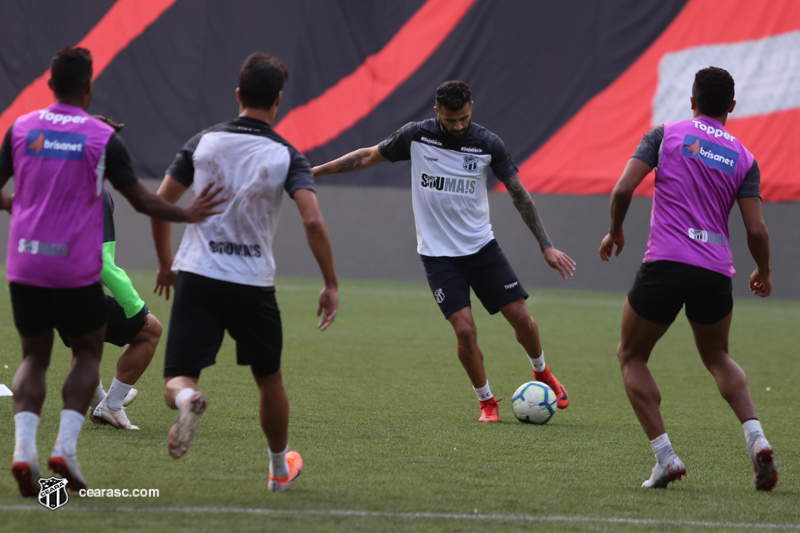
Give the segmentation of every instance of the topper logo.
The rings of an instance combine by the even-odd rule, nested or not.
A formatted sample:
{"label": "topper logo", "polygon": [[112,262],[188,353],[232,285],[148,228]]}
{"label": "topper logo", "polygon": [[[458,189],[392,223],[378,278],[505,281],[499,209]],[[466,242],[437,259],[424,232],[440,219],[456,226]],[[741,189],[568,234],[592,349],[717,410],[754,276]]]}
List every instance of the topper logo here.
{"label": "topper logo", "polygon": [[722,137],[728,140],[735,140],[736,138],[725,130],[716,128],[712,126],[707,125],[697,120],[693,120],[694,127],[704,131],[710,136],[717,138]]}
{"label": "topper logo", "polygon": [[57,114],[46,110],[42,110],[39,115],[40,120],[51,122],[55,125],[61,124],[65,125],[71,123],[82,124],[86,122],[89,117],[83,116]]}

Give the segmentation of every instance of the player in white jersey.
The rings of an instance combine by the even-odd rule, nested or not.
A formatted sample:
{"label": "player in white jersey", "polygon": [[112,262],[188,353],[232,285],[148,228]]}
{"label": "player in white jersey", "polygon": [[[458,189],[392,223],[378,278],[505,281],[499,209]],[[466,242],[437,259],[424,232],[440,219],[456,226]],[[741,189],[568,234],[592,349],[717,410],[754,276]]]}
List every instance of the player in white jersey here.
{"label": "player in white jersey", "polygon": [[171,285],[176,289],[167,339],[164,395],[167,406],[181,411],[168,436],[169,453],[176,458],[182,457],[191,445],[199,419],[209,403],[204,393],[196,389],[201,370],[214,363],[226,329],[236,341],[237,363],[250,366],[260,392],[260,422],[270,447],[269,490],[285,491],[304,468],[301,455],[287,449],[289,406],[281,375],[282,329],[275,295],[272,244],[284,190],[295,200],[305,226],[308,242],[326,283],[320,295],[317,315],[324,315],[318,326],[323,331],[333,323],[338,307],[338,286],[328,231],[318,205],[307,160],[270,127],[277,116],[287,72],[281,60],[258,52],[247,58],[241,71],[236,95],[240,105],[239,118],[208,129],[194,136],[177,154],[157,194],[174,204],[192,184],[196,193],[210,180],[221,185],[228,200],[220,206],[223,210],[215,224],[188,224],[178,253],[173,262],[169,225],[153,219],[153,232],[159,263],[156,290],[168,298]]}
{"label": "player in white jersey", "polygon": [[473,103],[469,87],[464,82],[450,81],[438,86],[435,95],[436,118],[409,123],[378,145],[360,149],[311,170],[315,176],[360,170],[385,161],[411,160],[412,200],[417,232],[418,248],[433,295],[456,334],[458,356],[472,383],[481,405],[481,422],[498,422],[497,400],[491,392],[483,364],[483,355],[477,343],[477,332],[470,306],[470,286],[490,314],[501,312],[515,330],[516,338],[526,351],[533,367],[535,378],[548,384],[556,392],[558,408],[565,409],[569,403],[567,391],[552,374],[545,362],[537,325],[525,305],[527,294],[494,238],[490,223],[486,182],[489,169],[504,183],[523,219],[536,238],[546,262],[566,279],[574,271],[575,263],[570,257],[553,247],[531,197],[521,184],[516,167],[499,137],[471,121]]}

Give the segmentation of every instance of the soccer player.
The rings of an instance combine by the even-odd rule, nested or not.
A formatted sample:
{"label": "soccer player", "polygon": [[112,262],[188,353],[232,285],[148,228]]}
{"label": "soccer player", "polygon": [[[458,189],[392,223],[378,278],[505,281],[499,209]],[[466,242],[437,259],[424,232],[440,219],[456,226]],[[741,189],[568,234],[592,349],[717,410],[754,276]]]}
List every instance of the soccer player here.
{"label": "soccer player", "polygon": [[605,262],[622,251],[625,243],[623,224],[634,190],[652,169],[656,169],[650,233],[644,260],[624,305],[618,355],[626,393],[656,455],[656,464],[642,488],[662,488],[684,476],[687,470],[671,446],[660,411],[661,394],[647,364],[653,347],[668,329],[684,305],[700,357],[716,381],[720,393],[734,411],[743,428],[754,471],[756,490],[772,491],[778,479],[773,450],[764,435],[753,404],[745,373],[729,356],[728,341],[733,306],[731,278],[734,274],[727,222],[735,200],[739,205],[747,236],[748,247],[756,265],[748,286],[756,296],[767,297],[771,292],[769,236],[762,214],[759,165],[741,141],[724,128],[729,113],[735,109],[734,81],[728,72],[714,66],[696,72],[691,99],[692,119],[665,124],[646,133],[625,168],[611,195],[611,226],[600,247],[600,256]]}
{"label": "soccer player", "polygon": [[168,204],[152,193],[134,176],[126,148],[113,129],[85,112],[92,98],[92,59],[88,49],[64,47],[52,58],[49,84],[57,101],[48,107],[19,117],[7,132],[0,150],[0,188],[14,175],[14,193],[6,267],[14,319],[21,340],[23,358],[12,382],[15,429],[15,446],[12,471],[23,496],[35,496],[39,491],[38,479],[41,475],[35,438],[46,391],[45,378],[51,354],[55,326],[69,338],[74,361],[62,388],[63,406],[57,440],[48,462],[50,469],[67,479],[70,491],[87,487],[76,457],[77,440],[98,378],[98,368],[105,336],[106,310],[101,284],[103,215],[101,190],[103,179],[108,179],[138,211],[165,219],[194,222],[214,213],[213,207],[225,198],[213,199],[219,191],[204,195],[184,209]]}
{"label": "soccer player", "polygon": [[[103,265],[101,272],[101,281],[111,294],[105,294],[107,318],[105,342],[124,348],[118,360],[115,376],[106,394],[101,379],[94,393],[89,410],[91,422],[107,424],[118,429],[138,430],[140,428],[130,422],[124,408],[136,398],[138,391],[133,387],[151,362],[162,333],[161,323],[144,303],[124,270],[115,264],[115,228],[113,218],[113,201],[109,192],[103,188],[104,212]],[[62,339],[68,344],[67,340],[62,334]]]}
{"label": "soccer player", "polygon": [[[112,294],[105,294],[107,320],[105,342],[121,347],[125,347],[118,361],[116,374],[107,394],[100,379],[89,406],[89,416],[93,423],[107,424],[119,429],[139,430],[138,426],[131,424],[124,409],[138,396],[138,390],[132,387],[145,371],[153,357],[162,333],[162,327],[156,316],[152,314],[139,296],[126,272],[115,264],[115,230],[113,218],[113,201],[109,192],[103,187],[104,230],[103,245],[103,266],[100,274],[102,283]],[[11,212],[13,197],[1,192],[2,198],[2,207]],[[58,327],[59,334],[66,346],[70,347],[69,337]],[[115,127],[105,117],[96,117]],[[117,132],[122,128],[114,127]]]}
{"label": "soccer player", "polygon": [[552,374],[545,362],[537,325],[524,303],[528,296],[496,241],[490,223],[486,184],[489,167],[508,190],[515,206],[538,242],[545,261],[566,279],[574,271],[575,263],[570,257],[555,248],[548,237],[536,207],[518,177],[517,168],[499,137],[471,121],[473,103],[469,86],[461,81],[448,81],[436,88],[434,109],[438,117],[407,124],[376,146],[362,148],[311,170],[315,176],[360,170],[385,161],[411,160],[412,202],[417,231],[418,250],[434,297],[446,319],[451,323],[457,339],[457,354],[479,399],[481,410],[480,422],[499,422],[497,401],[492,394],[483,364],[483,354],[477,343],[477,332],[470,306],[470,286],[490,314],[501,312],[514,329],[517,340],[527,352],[536,380],[547,383],[556,393],[558,407],[563,410],[570,403],[567,391]]}
{"label": "soccer player", "polygon": [[239,118],[209,128],[192,137],[177,154],[157,193],[169,202],[176,202],[190,186],[203,189],[212,180],[220,183],[229,199],[222,207],[225,211],[213,220],[187,226],[174,262],[170,240],[170,225],[153,219],[152,228],[159,264],[155,291],[169,298],[170,287],[176,287],[166,346],[164,398],[169,407],[181,411],[167,438],[170,455],[180,459],[191,446],[197,425],[208,404],[206,394],[196,388],[202,370],[214,363],[226,329],[236,341],[237,364],[250,366],[259,391],[260,422],[269,446],[269,491],[285,491],[302,471],[303,463],[300,453],[288,450],[289,405],[281,373],[282,328],[274,288],[275,265],[272,247],[284,190],[294,199],[304,224],[309,245],[325,279],[316,315],[323,315],[318,328],[325,331],[334,321],[338,307],[338,286],[328,230],[320,211],[307,159],[272,130],[281,101],[283,85],[288,79],[288,71],[279,59],[260,52],[248,57],[241,68],[236,96],[239,103]]}

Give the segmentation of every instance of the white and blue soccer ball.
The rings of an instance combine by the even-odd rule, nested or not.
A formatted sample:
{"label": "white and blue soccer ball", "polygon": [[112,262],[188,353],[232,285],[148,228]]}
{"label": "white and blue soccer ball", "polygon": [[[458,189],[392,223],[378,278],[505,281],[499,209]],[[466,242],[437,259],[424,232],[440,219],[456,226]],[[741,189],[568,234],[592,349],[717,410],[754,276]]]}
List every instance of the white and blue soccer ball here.
{"label": "white and blue soccer ball", "polygon": [[523,384],[516,390],[512,398],[511,405],[515,416],[520,422],[534,424],[545,424],[552,418],[557,409],[557,400],[555,392],[546,384],[538,381],[532,381]]}

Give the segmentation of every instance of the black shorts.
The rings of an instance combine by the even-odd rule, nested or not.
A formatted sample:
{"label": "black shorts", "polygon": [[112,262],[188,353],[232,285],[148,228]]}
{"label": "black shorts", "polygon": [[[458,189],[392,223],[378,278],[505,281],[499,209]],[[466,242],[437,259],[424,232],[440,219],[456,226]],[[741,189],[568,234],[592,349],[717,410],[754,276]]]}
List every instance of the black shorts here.
{"label": "black shorts", "polygon": [[669,261],[653,261],[643,263],[628,295],[629,304],[638,315],[652,322],[667,325],[673,323],[682,306],[686,306],[685,314],[690,321],[700,324],[713,324],[725,318],[733,309],[732,286],[731,278],[723,274],[699,267],[682,263]]}
{"label": "black shorts", "polygon": [[421,255],[430,288],[445,318],[459,310],[471,306],[470,295],[470,286],[489,314],[496,314],[502,307],[516,300],[528,298],[528,294],[521,285],[516,275],[497,242],[493,239],[476,253],[471,255],[455,257],[434,257]]}
{"label": "black shorts", "polygon": [[166,348],[164,377],[184,376],[198,377],[202,369],[214,364],[226,330],[236,342],[237,364],[251,366],[253,373],[259,376],[272,375],[280,369],[282,342],[281,321],[273,287],[257,287],[218,280],[187,272],[179,272],[175,290],[175,297],[172,308]]}
{"label": "black shorts", "polygon": [[89,333],[103,326],[106,322],[105,294],[99,282],[88,286],[76,288],[45,288],[9,282],[9,288],[15,325],[21,335],[27,337],[37,336],[57,328],[67,336],[77,336]]}
{"label": "black shorts", "polygon": [[[107,316],[107,325],[105,338],[105,342],[113,344],[119,347],[125,346],[131,343],[141,331],[144,327],[146,322],[146,317],[149,311],[146,305],[135,315],[128,318],[123,308],[113,296],[105,293],[105,301]],[[68,347],[71,347],[67,337],[62,330],[57,328],[60,336],[64,344]]]}

